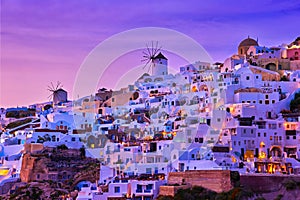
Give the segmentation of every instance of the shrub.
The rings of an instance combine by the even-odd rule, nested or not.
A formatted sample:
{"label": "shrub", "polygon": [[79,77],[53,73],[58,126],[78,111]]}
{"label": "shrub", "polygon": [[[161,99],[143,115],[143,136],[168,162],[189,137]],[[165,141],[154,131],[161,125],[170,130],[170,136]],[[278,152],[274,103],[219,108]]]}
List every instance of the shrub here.
{"label": "shrub", "polygon": [[294,190],[297,188],[297,183],[293,180],[289,180],[283,183],[283,184],[287,191]]}
{"label": "shrub", "polygon": [[64,144],[57,146],[57,149],[62,150],[67,150],[69,148]]}

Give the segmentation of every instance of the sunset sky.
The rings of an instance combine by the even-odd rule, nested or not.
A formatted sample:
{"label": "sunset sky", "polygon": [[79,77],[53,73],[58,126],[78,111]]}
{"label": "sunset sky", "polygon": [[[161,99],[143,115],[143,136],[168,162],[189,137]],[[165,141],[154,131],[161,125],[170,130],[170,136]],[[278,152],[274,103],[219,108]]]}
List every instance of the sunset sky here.
{"label": "sunset sky", "polygon": [[[0,107],[6,107],[27,105],[48,100],[49,93],[46,89],[50,82],[62,81],[65,89],[71,93],[77,71],[87,55],[101,42],[113,35],[131,29],[145,27],[161,27],[175,30],[184,33],[202,45],[214,60],[223,62],[226,58],[235,53],[239,42],[248,36],[259,40],[259,44],[265,46],[274,46],[291,42],[300,35],[300,0],[285,1],[271,0],[263,1],[259,0],[237,1],[220,0],[204,1],[154,1],[126,1],[120,0],[103,2],[94,0],[63,1],[47,0],[42,1],[38,0],[1,0],[1,80]],[[122,56],[113,64],[128,70],[139,63],[142,56],[136,58],[132,55],[127,57]],[[112,71],[107,75],[110,79],[101,83],[100,86],[113,87],[111,80],[117,80],[121,75]],[[169,61],[175,68],[184,63],[174,55],[173,61]]]}

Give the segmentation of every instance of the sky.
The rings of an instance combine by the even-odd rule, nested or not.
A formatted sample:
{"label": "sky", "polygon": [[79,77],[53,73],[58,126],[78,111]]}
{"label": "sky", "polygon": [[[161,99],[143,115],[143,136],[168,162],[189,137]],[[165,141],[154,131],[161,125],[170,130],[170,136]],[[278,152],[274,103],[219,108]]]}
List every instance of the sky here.
{"label": "sky", "polygon": [[[95,47],[115,34],[132,29],[146,27],[161,27],[178,31],[192,38],[204,47],[214,61],[223,61],[237,51],[238,44],[247,37],[258,38],[259,44],[265,46],[274,46],[291,42],[300,35],[300,0],[281,1],[275,0],[242,0],[232,1],[228,0],[192,1],[175,1],[171,0],[161,1],[141,1],[137,0],[127,1],[119,0],[107,1],[85,0],[68,0],[64,1],[56,0],[0,0],[1,17],[0,32],[1,39],[0,98],[0,107],[24,106],[35,103],[47,101],[49,94],[47,87],[52,82],[61,81],[64,89],[72,95],[72,89],[79,69],[86,58]],[[120,76],[118,68],[129,70],[140,62],[142,56],[133,52],[129,52],[127,58],[122,55],[112,64],[119,67],[113,67],[98,86],[113,88]],[[171,55],[170,62],[176,69],[185,62]]]}

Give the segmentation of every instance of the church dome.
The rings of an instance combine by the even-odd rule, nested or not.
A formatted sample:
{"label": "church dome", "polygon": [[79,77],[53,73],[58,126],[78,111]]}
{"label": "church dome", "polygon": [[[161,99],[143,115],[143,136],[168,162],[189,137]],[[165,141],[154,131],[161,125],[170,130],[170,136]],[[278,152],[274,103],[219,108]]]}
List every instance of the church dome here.
{"label": "church dome", "polygon": [[243,40],[239,45],[239,47],[252,46],[259,46],[257,41],[249,37],[248,38]]}

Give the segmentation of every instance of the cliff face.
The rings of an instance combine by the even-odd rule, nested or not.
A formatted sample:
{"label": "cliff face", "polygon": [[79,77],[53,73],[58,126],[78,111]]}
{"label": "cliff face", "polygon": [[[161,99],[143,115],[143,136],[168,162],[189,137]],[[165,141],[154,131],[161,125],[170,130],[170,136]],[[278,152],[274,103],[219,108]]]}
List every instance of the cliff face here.
{"label": "cliff face", "polygon": [[100,164],[96,159],[86,158],[81,154],[80,150],[70,149],[45,148],[40,151],[33,151],[35,152],[28,151],[24,153],[23,158],[20,177],[22,182],[45,181],[60,183],[60,187],[70,188],[75,186],[80,181],[89,181],[94,182],[99,180]]}
{"label": "cliff face", "polygon": [[285,175],[281,175],[257,174],[252,174],[250,175],[241,175],[240,180],[241,185],[243,185],[249,188],[254,191],[262,193],[268,193],[276,191],[279,191],[283,186],[285,182],[290,181],[295,181],[296,183],[300,183],[300,176]]}

